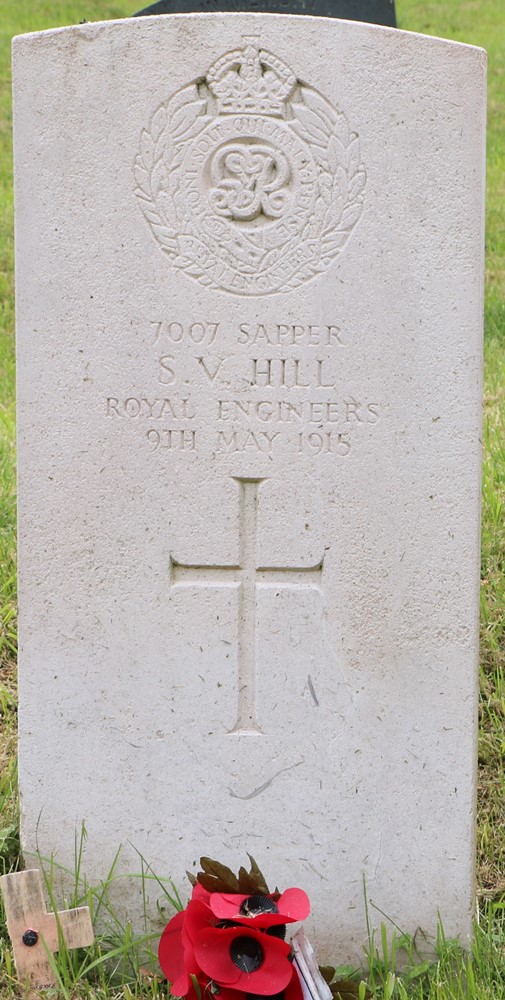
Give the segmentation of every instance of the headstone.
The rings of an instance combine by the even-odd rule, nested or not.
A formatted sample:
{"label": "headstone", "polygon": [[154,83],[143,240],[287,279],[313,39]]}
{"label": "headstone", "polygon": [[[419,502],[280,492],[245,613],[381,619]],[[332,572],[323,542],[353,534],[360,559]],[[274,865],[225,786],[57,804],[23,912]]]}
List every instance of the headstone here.
{"label": "headstone", "polygon": [[[364,878],[372,925],[389,919],[406,932],[434,933],[440,912],[448,936],[469,934],[473,909],[478,580],[484,110],[484,53],[473,47],[357,23],[276,15],[196,14],[85,25],[19,37],[14,44],[19,384],[21,693],[20,758],[24,850],[39,848],[71,866],[75,829],[86,820],[88,878],[104,874],[120,842],[126,871],[139,871],[138,852],[183,888],[184,873],[205,853],[237,868],[252,853],[274,885],[306,888],[312,900],[311,937],[320,960],[360,961],[365,934]],[[141,909],[140,889],[129,883],[128,916]]]}
{"label": "headstone", "polygon": [[133,16],[146,16],[159,14],[220,11],[239,12],[243,11],[277,13],[300,14],[316,16],[326,16],[344,19],[356,20],[396,27],[396,20],[394,0],[160,0],[138,12]]}
{"label": "headstone", "polygon": [[85,906],[53,913],[47,911],[44,896],[41,872],[37,868],[0,876],[0,887],[4,900],[9,935],[11,939],[18,980],[23,986],[26,982],[31,989],[55,986],[57,981],[47,953],[59,952],[62,941],[68,950],[90,946],[94,939],[89,907]]}

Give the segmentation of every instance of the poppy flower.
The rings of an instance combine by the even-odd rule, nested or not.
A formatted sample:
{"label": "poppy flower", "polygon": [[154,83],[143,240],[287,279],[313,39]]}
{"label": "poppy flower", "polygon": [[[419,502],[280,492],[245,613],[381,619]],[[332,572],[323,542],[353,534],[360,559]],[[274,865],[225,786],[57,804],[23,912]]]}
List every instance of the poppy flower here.
{"label": "poppy flower", "polygon": [[158,957],[161,968],[172,986],[172,992],[177,996],[186,996],[190,987],[190,977],[196,975],[201,971],[194,954],[194,943],[202,931],[219,923],[208,905],[203,901],[203,897],[197,893],[195,898],[190,901],[184,911],[178,913],[170,920],[161,937],[158,950]]}
{"label": "poppy flower", "polygon": [[280,895],[276,894],[266,895],[258,893],[253,895],[214,893],[210,896],[209,905],[214,915],[221,920],[231,920],[235,922],[261,928],[267,928],[279,925],[304,920],[310,913],[310,903],[307,895],[303,890],[296,888],[290,888]]}
{"label": "poppy flower", "polygon": [[197,975],[201,971],[195,961],[192,947],[185,948],[182,940],[184,924],[186,917],[186,911],[179,912],[169,921],[162,934],[158,948],[158,958],[160,966],[167,979],[171,984],[172,991],[175,996],[187,996],[191,988],[191,975]]}
{"label": "poppy flower", "polygon": [[219,987],[207,976],[201,971],[195,960],[192,947],[188,948],[183,946],[182,941],[184,924],[187,911],[183,911],[175,915],[164,930],[159,943],[158,956],[160,966],[170,984],[171,995],[177,997],[184,997],[188,1000],[211,1000],[215,994],[219,993],[219,1000],[243,1000],[243,994],[233,989]]}
{"label": "poppy flower", "polygon": [[197,900],[208,903],[212,894],[202,886],[198,883],[192,888],[192,900]]}
{"label": "poppy flower", "polygon": [[209,927],[217,926],[220,922],[220,918],[216,917],[209,906],[198,898],[190,900],[184,912],[184,921],[182,927],[182,940],[185,947],[193,944],[197,938],[200,932]]}
{"label": "poppy flower", "polygon": [[158,951],[160,965],[170,984],[172,996],[195,1000],[262,1000],[303,1000],[301,983],[292,959],[290,947],[284,940],[287,924],[305,919],[310,909],[309,899],[303,891],[294,887],[283,892],[270,893],[264,878],[252,857],[250,873],[241,867],[237,877],[226,866],[207,858],[201,858],[203,871],[193,883],[192,897],[185,910],[175,915],[168,923],[161,937]]}
{"label": "poppy flower", "polygon": [[[292,966],[292,977],[286,988],[281,992],[273,997],[269,1000],[303,1000],[303,996],[304,996],[299,973],[294,963]],[[263,1000],[265,999],[257,994],[247,993],[246,996],[246,1000]]]}
{"label": "poppy flower", "polygon": [[303,991],[299,973],[296,966],[292,964],[292,977],[284,992],[284,1000],[303,1000]]}
{"label": "poppy flower", "polygon": [[199,933],[194,945],[194,955],[199,966],[218,985],[229,986],[242,992],[256,993],[261,996],[271,996],[283,991],[291,981],[292,973],[292,965],[289,959],[290,947],[286,942],[255,929],[239,925],[225,928],[209,928]]}
{"label": "poppy flower", "polygon": [[[201,972],[196,976],[190,976],[188,991],[184,994],[180,994],[187,1000],[244,1000],[244,994],[232,989],[219,986]],[[173,984],[171,984],[170,991],[170,995],[173,999],[176,995],[173,991]]]}

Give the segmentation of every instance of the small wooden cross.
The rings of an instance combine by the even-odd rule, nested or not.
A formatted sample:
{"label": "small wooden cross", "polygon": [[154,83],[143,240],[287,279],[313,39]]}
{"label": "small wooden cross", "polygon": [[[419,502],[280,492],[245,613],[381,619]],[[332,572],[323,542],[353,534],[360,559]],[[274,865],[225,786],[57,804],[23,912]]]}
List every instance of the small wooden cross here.
{"label": "small wooden cross", "polygon": [[56,913],[49,913],[46,908],[40,870],[34,869],[0,876],[0,886],[4,899],[7,921],[7,928],[12,941],[15,964],[19,981],[24,985],[27,980],[31,987],[50,987],[56,985],[56,978],[49,962],[43,941],[50,952],[57,952],[59,947],[58,924],[67,949],[90,946],[93,942],[94,935],[88,906]]}

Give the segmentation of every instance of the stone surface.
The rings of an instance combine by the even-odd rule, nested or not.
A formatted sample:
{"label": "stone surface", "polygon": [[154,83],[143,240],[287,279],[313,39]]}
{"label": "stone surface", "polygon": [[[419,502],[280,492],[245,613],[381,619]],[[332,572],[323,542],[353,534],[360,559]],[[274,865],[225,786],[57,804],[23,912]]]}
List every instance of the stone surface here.
{"label": "stone surface", "polygon": [[396,27],[395,5],[393,0],[158,0],[158,2],[145,7],[133,16],[175,13],[189,13],[193,11],[244,11],[297,14],[306,14],[314,16],[328,16],[345,19],[358,20]]}
{"label": "stone surface", "polygon": [[[17,304],[19,345],[20,630],[20,776],[24,843],[72,865],[74,832],[84,818],[88,831],[87,869],[90,877],[104,874],[120,842],[135,846],[159,873],[170,874],[181,887],[201,853],[239,866],[248,850],[279,886],[299,885],[310,893],[314,910],[308,930],[321,960],[360,959],[365,938],[364,876],[375,923],[388,915],[403,931],[434,933],[439,911],[448,935],[468,936],[473,905],[485,54],[480,49],[351,22],[274,15],[201,15],[130,19],[21,36],[14,42]],[[139,871],[134,847],[124,847],[124,868]],[[126,902],[130,916],[140,904],[135,886]]]}

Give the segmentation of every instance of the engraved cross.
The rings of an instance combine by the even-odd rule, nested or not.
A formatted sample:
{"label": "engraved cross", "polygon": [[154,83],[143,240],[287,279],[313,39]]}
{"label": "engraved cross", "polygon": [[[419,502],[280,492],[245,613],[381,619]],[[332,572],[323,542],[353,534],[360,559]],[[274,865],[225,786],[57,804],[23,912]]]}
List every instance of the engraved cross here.
{"label": "engraved cross", "polygon": [[289,588],[320,588],[323,563],[323,557],[316,565],[305,567],[287,566],[265,567],[257,565],[257,516],[260,479],[235,479],[239,486],[240,514],[239,564],[184,564],[170,556],[171,586],[196,586],[231,587],[239,590],[238,621],[238,711],[237,720],[230,732],[236,734],[260,734],[261,730],[256,721],[256,588],[274,585]]}

